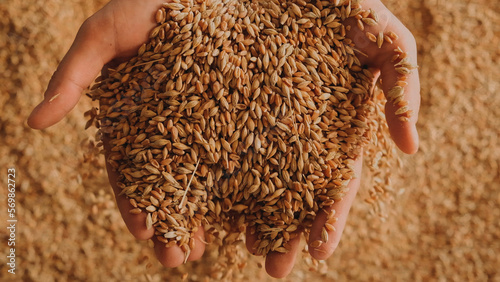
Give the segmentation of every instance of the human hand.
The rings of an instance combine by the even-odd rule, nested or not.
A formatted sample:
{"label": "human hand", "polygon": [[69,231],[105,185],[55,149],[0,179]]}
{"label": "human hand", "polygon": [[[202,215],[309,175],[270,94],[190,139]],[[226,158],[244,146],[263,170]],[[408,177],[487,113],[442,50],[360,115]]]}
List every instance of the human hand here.
{"label": "human hand", "polygon": [[[358,56],[362,65],[366,65],[374,74],[374,84],[379,76],[382,80],[382,88],[386,95],[395,84],[398,79],[398,74],[391,59],[394,55],[394,49],[399,48],[408,55],[409,63],[416,66],[417,56],[415,39],[409,30],[378,0],[366,0],[361,3],[364,10],[372,9],[379,17],[378,25],[372,26],[364,24],[364,31],[358,27],[356,21],[352,19],[345,20],[345,24],[352,26],[345,36],[354,42],[356,48],[368,56]],[[323,210],[317,215],[310,232],[308,246],[309,251],[313,258],[320,260],[326,259],[332,255],[339,243],[344,229],[349,211],[359,187],[362,164],[362,155],[355,162],[354,171],[358,178],[352,179],[348,185],[349,191],[342,200],[334,203],[331,207],[338,220],[334,223],[335,231],[330,231],[328,235],[328,241],[317,247],[312,247],[311,243],[321,239],[322,229],[328,219],[326,214]],[[386,103],[386,117],[390,133],[392,138],[401,151],[408,154],[414,154],[418,149],[419,140],[416,125],[420,103],[420,89],[418,73],[414,71],[405,78],[408,84],[405,88],[404,98],[408,103],[408,108],[414,112],[407,122],[399,120],[395,113],[398,108],[390,102]],[[272,276],[278,278],[287,276],[291,271],[294,265],[300,241],[300,233],[297,231],[296,237],[289,242],[291,246],[289,253],[272,252],[267,255],[265,266],[268,273]],[[380,32],[386,33],[391,31],[400,37],[391,44],[385,41],[381,48],[367,38],[366,31],[378,36]],[[255,253],[252,247],[257,237],[247,232],[247,247],[250,252]]]}
{"label": "human hand", "polygon": [[[148,40],[148,34],[156,25],[154,17],[155,13],[164,1],[113,0],[86,21],[81,27],[70,49],[61,62],[53,76],[44,95],[44,99],[33,111],[28,120],[28,125],[35,129],[41,129],[46,128],[60,121],[77,103],[84,89],[92,83],[106,64],[111,64],[123,61],[137,54],[139,47]],[[185,259],[184,252],[177,246],[167,248],[155,239],[153,227],[148,230],[145,223],[146,213],[135,215],[128,212],[133,208],[127,197],[119,196],[120,190],[117,186],[118,174],[106,163],[109,181],[115,194],[117,205],[126,224],[131,233],[138,239],[152,239],[155,243],[155,252],[158,259],[162,264],[168,267],[175,267],[181,265]],[[195,247],[191,252],[187,260],[191,261],[201,258],[205,249],[205,244],[201,241],[205,235],[201,226],[195,235]],[[107,142],[104,142],[105,149],[108,149]]]}
{"label": "human hand", "polygon": [[[164,1],[155,1],[113,0],[83,24],[73,44],[51,79],[43,102],[35,108],[28,121],[29,126],[38,129],[46,128],[58,122],[76,105],[83,90],[94,80],[105,64],[115,61],[125,60],[134,55],[141,44],[147,41],[147,34],[155,25],[153,14]],[[365,27],[365,31],[361,31],[351,22],[352,29],[346,35],[354,41],[358,49],[368,55],[368,59],[360,57],[361,62],[372,68],[376,75],[380,74],[383,80],[383,88],[386,93],[395,83],[397,74],[390,60],[393,54],[392,50],[398,46],[404,51],[408,53],[412,63],[416,63],[416,48],[412,34],[377,0],[366,0],[363,4],[363,9],[371,8],[379,14],[385,16],[377,26]],[[408,122],[399,122],[394,113],[396,108],[388,103],[386,114],[392,137],[400,149],[407,153],[415,153],[418,147],[418,138],[415,127],[419,104],[419,89],[418,74],[414,73],[407,78],[408,85],[405,90],[405,97],[414,113]],[[329,241],[317,248],[309,248],[313,258],[326,259],[333,253],[340,239],[348,213],[359,185],[359,179],[354,179],[349,184],[350,191],[343,200],[336,203],[332,206],[339,220],[335,224],[336,231],[329,234]],[[266,258],[266,270],[272,277],[285,277],[293,267],[300,237],[298,236],[291,242],[292,250],[286,254],[270,253]],[[153,236],[154,229],[147,230],[145,224],[145,214],[133,215],[128,212],[132,207],[126,197],[116,196],[117,204],[130,231],[136,238],[147,239]],[[155,252],[160,262],[166,266],[173,267],[180,265],[184,260],[184,255],[179,247],[166,248],[157,242]],[[375,34],[382,30],[393,31],[399,35],[400,39],[392,44],[386,44],[380,49],[373,43],[366,40],[365,32],[369,31]],[[326,214],[319,213],[311,230],[309,244],[320,238],[320,232],[326,220]],[[188,260],[195,260],[202,256],[205,246],[202,242],[203,228],[197,232],[196,247],[191,253]],[[108,167],[108,177],[116,195],[120,194],[116,184],[117,174]],[[355,163],[355,175],[361,175],[361,157]],[[254,236],[249,235],[247,240],[250,252]]]}

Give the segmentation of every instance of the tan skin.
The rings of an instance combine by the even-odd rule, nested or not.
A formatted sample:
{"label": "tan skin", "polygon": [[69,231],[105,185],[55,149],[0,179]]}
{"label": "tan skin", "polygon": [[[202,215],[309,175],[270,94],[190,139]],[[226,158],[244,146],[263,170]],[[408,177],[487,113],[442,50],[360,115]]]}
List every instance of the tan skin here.
{"label": "tan skin", "polygon": [[[28,125],[35,129],[44,129],[60,121],[77,103],[83,90],[90,85],[106,64],[111,64],[125,60],[136,54],[138,47],[147,41],[147,34],[155,25],[153,15],[164,0],[113,0],[83,23],[72,46],[61,62],[53,76],[44,95],[44,99],[33,111],[28,119]],[[373,71],[376,77],[381,76],[383,83],[383,88],[386,93],[393,86],[397,79],[397,74],[391,61],[394,49],[398,47],[407,52],[412,63],[416,65],[416,44],[413,36],[395,16],[378,0],[364,0],[363,9],[372,8],[380,16],[380,24],[374,27],[366,27],[365,31],[360,31],[353,22],[348,22],[352,27],[346,36],[353,40],[357,48],[369,56],[368,58],[360,57],[361,61]],[[397,146],[405,153],[412,154],[418,150],[418,137],[416,125],[420,101],[420,90],[418,72],[414,71],[407,79],[408,85],[405,90],[405,97],[414,113],[409,122],[401,122],[394,116],[395,108],[388,103],[386,110],[386,116],[392,137]],[[357,178],[348,183],[350,190],[344,198],[332,206],[339,220],[335,224],[336,231],[329,234],[329,241],[317,248],[309,248],[311,254],[314,258],[322,260],[328,258],[335,250],[340,240],[350,209],[361,181]],[[278,278],[287,276],[293,268],[301,236],[297,236],[291,242],[292,250],[285,254],[271,253],[266,256],[266,270],[270,276]],[[115,199],[129,231],[138,239],[148,239],[153,237],[153,229],[147,230],[145,224],[146,214],[132,215],[127,211],[132,207],[125,197],[120,196]],[[167,249],[156,241],[155,252],[159,261],[167,267],[177,267],[184,262],[184,253],[176,246]],[[374,43],[367,41],[364,34],[367,30],[377,35],[380,31],[393,31],[401,37],[392,44],[386,43],[380,50]],[[188,261],[196,260],[202,257],[205,249],[203,227],[196,232],[196,246],[189,256]],[[309,243],[320,239],[320,232],[326,220],[326,214],[322,212],[317,215],[311,231]],[[116,185],[117,173],[108,167],[109,181],[116,196],[119,191]],[[252,244],[257,239],[247,231],[247,248],[253,254]],[[356,161],[356,175],[361,175],[361,156]]]}

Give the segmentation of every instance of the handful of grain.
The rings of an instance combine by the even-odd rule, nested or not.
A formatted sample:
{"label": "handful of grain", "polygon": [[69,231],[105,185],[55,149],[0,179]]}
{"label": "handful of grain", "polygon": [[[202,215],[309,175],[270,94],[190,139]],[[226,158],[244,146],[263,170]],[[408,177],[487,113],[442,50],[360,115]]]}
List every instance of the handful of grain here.
{"label": "handful of grain", "polygon": [[[257,234],[256,250],[263,255],[271,251],[286,252],[295,230],[302,229],[307,236],[316,214],[322,209],[326,210],[346,193],[348,181],[354,177],[352,163],[371,136],[370,117],[373,110],[373,97],[370,91],[373,78],[371,72],[360,65],[355,47],[345,36],[344,19],[355,17],[359,24],[376,24],[376,14],[362,10],[359,1],[351,1],[177,0],[163,5],[156,14],[157,27],[150,33],[150,41],[139,49],[137,56],[111,70],[109,76],[98,81],[91,91],[92,98],[100,102],[100,109],[92,118],[109,141],[108,161],[119,174],[118,185],[133,206],[131,213],[147,212],[146,226],[155,229],[155,236],[168,246],[177,244],[188,254],[194,246],[193,232],[205,224],[209,242],[222,240],[220,231],[225,231],[225,243],[235,241],[246,225]],[[335,219],[331,211],[322,233],[322,240],[327,241]],[[390,99],[404,106],[401,82]],[[404,119],[409,115],[407,109],[399,112]],[[388,36],[387,41],[396,39]]]}

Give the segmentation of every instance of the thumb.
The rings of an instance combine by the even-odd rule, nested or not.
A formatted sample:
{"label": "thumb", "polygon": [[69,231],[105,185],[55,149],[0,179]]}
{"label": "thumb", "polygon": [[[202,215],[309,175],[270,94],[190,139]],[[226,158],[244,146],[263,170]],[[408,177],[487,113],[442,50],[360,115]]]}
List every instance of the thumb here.
{"label": "thumb", "polygon": [[72,45],[67,53],[64,57],[53,75],[45,92],[44,99],[32,112],[28,119],[28,125],[35,129],[44,129],[60,121],[77,103],[83,90],[90,85],[100,72],[104,64],[112,59],[115,55],[114,39],[112,30],[110,30],[113,25],[112,18],[102,16],[98,12],[95,15],[85,21],[81,27]]}

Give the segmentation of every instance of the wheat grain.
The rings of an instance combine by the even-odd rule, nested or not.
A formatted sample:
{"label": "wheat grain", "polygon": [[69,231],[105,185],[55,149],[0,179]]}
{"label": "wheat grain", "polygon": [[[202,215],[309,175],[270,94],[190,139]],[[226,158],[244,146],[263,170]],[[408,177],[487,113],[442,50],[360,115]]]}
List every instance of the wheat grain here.
{"label": "wheat grain", "polygon": [[[164,5],[153,15],[158,25],[150,33],[150,41],[140,47],[136,57],[112,70],[91,92],[93,99],[100,101],[99,113],[92,114],[92,121],[99,124],[101,133],[109,137],[111,149],[108,160],[119,174],[118,184],[123,195],[129,197],[133,207],[131,214],[147,213],[146,228],[154,228],[158,240],[167,246],[178,244],[185,253],[186,260],[194,247],[193,233],[205,222],[218,228],[206,228],[210,241],[236,242],[244,224],[257,233],[255,248],[259,254],[288,251],[294,232],[300,229],[308,234],[318,211],[329,207],[345,194],[348,181],[353,178],[351,162],[372,137],[371,117],[373,96],[370,91],[373,75],[361,65],[355,54],[360,53],[350,40],[344,40],[346,29],[342,21],[354,16],[360,28],[377,24],[377,16],[372,12],[364,11],[357,1],[309,2],[300,0],[284,3],[276,1],[205,1],[195,2],[175,0]],[[395,40],[392,34],[374,34],[367,32],[366,36],[380,48],[384,41]],[[399,82],[387,95],[389,102],[401,103],[403,85]],[[328,241],[328,232],[335,229],[330,221],[322,230],[320,240],[311,243],[312,248]],[[397,71],[402,72],[412,67],[402,57],[404,52],[399,52],[395,62]],[[400,104],[399,118],[407,118],[410,111],[407,105]],[[221,239],[221,230],[228,235]]]}

